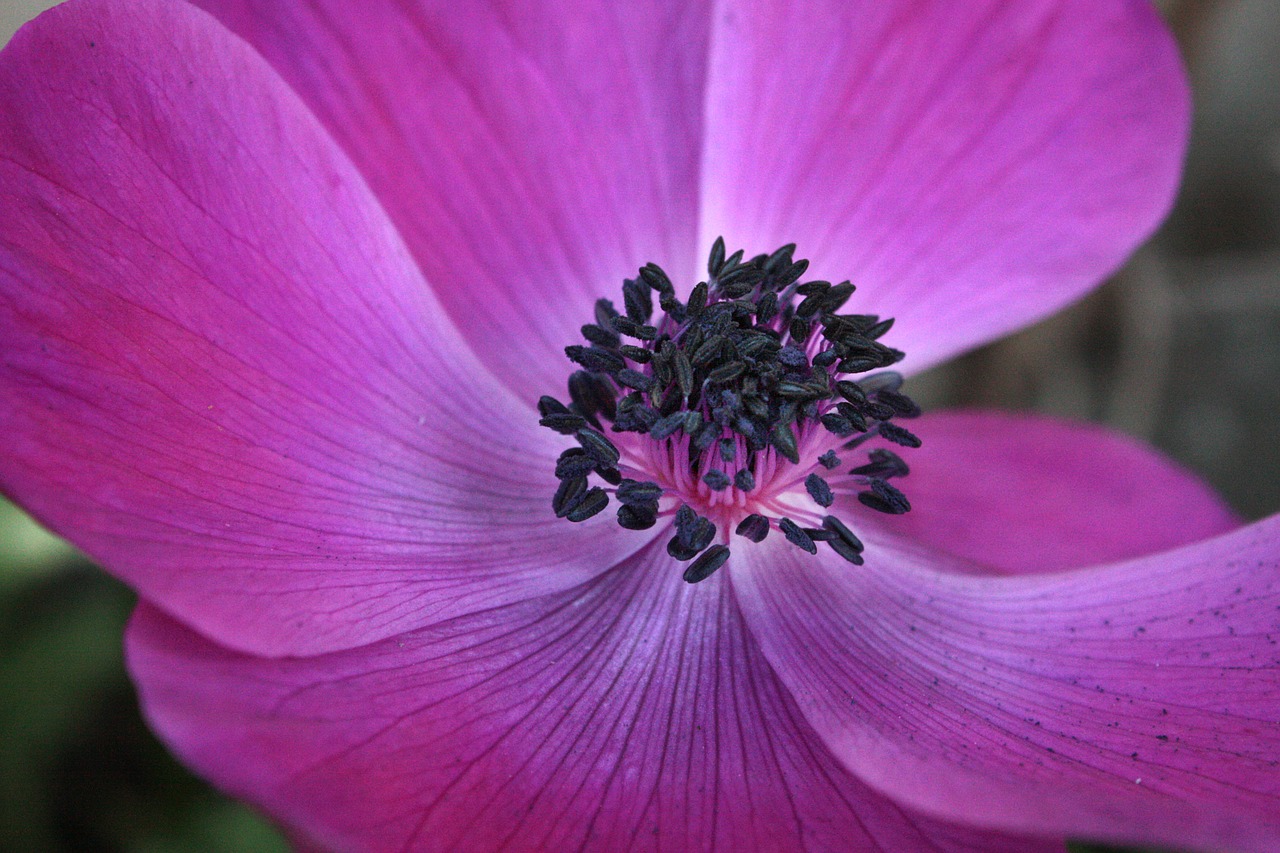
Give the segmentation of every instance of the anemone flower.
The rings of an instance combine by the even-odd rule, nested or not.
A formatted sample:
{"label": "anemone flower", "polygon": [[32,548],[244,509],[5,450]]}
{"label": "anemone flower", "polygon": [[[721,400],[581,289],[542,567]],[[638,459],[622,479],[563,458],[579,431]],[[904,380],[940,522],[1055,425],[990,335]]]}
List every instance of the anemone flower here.
{"label": "anemone flower", "polygon": [[1092,427],[983,411],[919,415],[900,378],[1056,310],[1113,270],[1164,214],[1176,185],[1189,117],[1186,86],[1173,43],[1152,10],[1137,2],[649,2],[367,2],[79,0],[21,30],[0,58],[0,414],[3,490],[139,591],[142,601],[127,635],[129,664],[150,722],[180,757],[219,786],[267,810],[303,845],[339,850],[1060,849],[1066,836],[1240,851],[1280,847],[1280,520],[1243,527],[1199,481],[1135,442]]}

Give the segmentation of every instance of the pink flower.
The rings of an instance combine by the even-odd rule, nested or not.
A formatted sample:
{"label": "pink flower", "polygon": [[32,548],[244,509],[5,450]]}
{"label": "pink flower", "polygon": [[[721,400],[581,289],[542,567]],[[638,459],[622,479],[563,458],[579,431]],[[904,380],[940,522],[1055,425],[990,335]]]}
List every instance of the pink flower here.
{"label": "pink flower", "polygon": [[[1082,294],[1118,265],[1166,212],[1179,172],[1189,107],[1175,46],[1152,11],[1138,2],[667,2],[451,3],[201,0],[85,0],[56,9],[19,33],[0,59],[0,417],[2,489],[138,590],[143,599],[128,636],[130,667],[153,725],[181,757],[224,789],[264,807],[304,843],[338,849],[1059,849],[1065,836],[1217,849],[1275,850],[1280,840],[1280,519],[1241,528],[1205,486],[1145,448],[1095,428],[1009,414],[943,412],[916,420],[908,515],[878,516],[840,488],[832,510],[866,541],[865,566],[795,548],[777,530],[757,545],[729,535],[733,558],[703,582],[687,585],[665,547],[677,498],[669,491],[653,528],[623,530],[611,509],[575,525],[553,517],[556,458],[573,440],[538,427],[537,399],[561,394],[592,306],[648,261],[662,265],[685,300],[716,234],[754,254],[795,241],[812,277],[857,283],[850,311],[897,318],[888,341],[909,373],[1031,322]],[[807,458],[778,503],[819,516],[803,487]]]}

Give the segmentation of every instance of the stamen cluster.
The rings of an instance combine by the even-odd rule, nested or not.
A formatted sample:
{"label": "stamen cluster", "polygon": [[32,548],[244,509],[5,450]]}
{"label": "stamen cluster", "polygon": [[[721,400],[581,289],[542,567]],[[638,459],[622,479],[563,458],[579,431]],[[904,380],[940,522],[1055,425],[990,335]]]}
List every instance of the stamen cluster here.
{"label": "stamen cluster", "polygon": [[[624,528],[640,530],[655,526],[659,517],[674,514],[674,533],[667,550],[678,561],[693,561],[683,575],[691,583],[706,578],[729,559],[728,529],[753,542],[762,541],[774,524],[791,543],[812,554],[820,540],[853,564],[862,564],[863,543],[836,517],[807,511],[814,525],[806,527],[781,514],[774,495],[757,495],[766,482],[800,483],[794,475],[805,451],[824,450],[807,461],[814,470],[802,479],[807,494],[824,514],[839,492],[853,491],[864,506],[889,514],[905,513],[911,504],[889,480],[909,473],[903,460],[885,447],[870,450],[866,463],[850,469],[833,490],[830,473],[842,465],[836,450],[850,450],[875,437],[906,447],[919,447],[919,438],[891,420],[918,416],[919,408],[901,392],[902,376],[890,371],[855,379],[849,376],[882,370],[900,361],[904,354],[879,342],[894,320],[860,314],[837,314],[856,289],[850,282],[801,281],[809,262],[793,259],[794,243],[745,261],[742,250],[726,256],[724,240],[716,239],[707,264],[708,277],[681,303],[666,272],[650,262],[622,286],[623,312],[605,298],[595,304],[595,322],[581,327],[586,344],[565,347],[567,356],[579,366],[568,381],[569,405],[546,395],[538,402],[542,425],[578,440],[557,461],[558,488],[552,502],[557,516],[580,522],[606,509],[610,493],[618,500],[617,521]],[[740,509],[779,509],[778,518]],[[593,474],[606,486],[590,485]],[[678,498],[665,508],[663,498]]]}

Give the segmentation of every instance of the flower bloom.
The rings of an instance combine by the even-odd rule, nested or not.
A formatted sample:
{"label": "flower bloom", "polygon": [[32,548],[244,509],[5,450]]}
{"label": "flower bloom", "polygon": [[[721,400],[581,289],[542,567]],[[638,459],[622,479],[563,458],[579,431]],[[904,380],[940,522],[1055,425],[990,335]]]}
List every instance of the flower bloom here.
{"label": "flower bloom", "polygon": [[[1178,177],[1189,111],[1176,49],[1145,4],[1117,2],[435,2],[84,0],[63,5],[22,30],[0,57],[0,486],[46,523],[138,589],[142,601],[128,634],[128,659],[147,714],[160,735],[198,772],[277,817],[301,843],[334,849],[1059,849],[1067,836],[1226,850],[1280,847],[1280,520],[1239,527],[1212,492],[1149,449],[1092,427],[1002,413],[930,413],[910,423],[924,446],[905,454],[912,512],[866,483],[825,493],[813,459],[775,455],[770,505],[816,522],[829,514],[857,535],[866,565],[852,565],[853,547],[798,548],[776,512],[755,543],[728,530],[751,510],[770,508],[741,482],[742,503],[671,547],[678,502],[714,516],[712,494],[738,494],[673,453],[649,468],[662,493],[563,521],[562,510],[585,488],[556,465],[575,440],[538,425],[542,397],[562,395],[598,298],[657,263],[686,312],[717,235],[749,256],[795,242],[807,277],[853,281],[849,311],[897,320],[885,339],[908,374],[1035,320],[1085,292],[1114,269],[1165,213]],[[784,376],[718,364],[718,381],[772,383],[767,416],[777,419]],[[617,466],[667,447],[651,428],[619,437]],[[690,544],[727,546],[684,583]],[[627,380],[645,386],[658,356],[630,351]],[[579,430],[580,405],[561,424],[582,441],[581,452],[612,452]],[[770,453],[744,437],[735,453]]]}

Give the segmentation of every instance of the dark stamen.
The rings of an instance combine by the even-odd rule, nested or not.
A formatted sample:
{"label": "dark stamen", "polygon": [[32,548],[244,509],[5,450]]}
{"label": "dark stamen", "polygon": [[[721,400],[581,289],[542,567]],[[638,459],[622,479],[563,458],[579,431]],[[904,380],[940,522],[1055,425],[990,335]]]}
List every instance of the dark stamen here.
{"label": "dark stamen", "polygon": [[816,545],[811,537],[801,528],[788,518],[783,517],[779,521],[779,527],[788,541],[811,554],[816,554],[817,550]]}
{"label": "dark stamen", "polygon": [[647,481],[641,482],[625,478],[617,487],[615,495],[622,504],[642,504],[652,502],[656,503],[662,494],[662,488],[656,483]]}
{"label": "dark stamen", "polygon": [[570,410],[556,399],[549,396],[544,395],[538,400],[537,407],[540,415],[544,417],[554,414],[569,414]]}
{"label": "dark stamen", "polygon": [[607,494],[600,487],[591,487],[585,494],[573,510],[567,513],[568,520],[572,522],[581,522],[597,514],[606,508],[609,502]]}
{"label": "dark stamen", "polygon": [[713,278],[717,276],[724,262],[726,249],[723,237],[718,236],[713,243],[708,262],[708,275]]}
{"label": "dark stamen", "polygon": [[626,317],[619,316],[612,318],[610,326],[621,335],[642,340],[652,340],[656,338],[657,331],[655,327],[638,323]]}
{"label": "dark stamen", "polygon": [[835,388],[836,392],[847,401],[854,404],[866,403],[867,398],[866,394],[857,383],[849,380],[841,380],[836,383]]}
{"label": "dark stamen", "polygon": [[[666,547],[673,558],[691,562],[684,574],[689,583],[703,580],[728,560],[728,546],[710,544],[748,494],[769,504],[775,484],[795,482],[785,463],[822,469],[802,472],[806,493],[820,509],[834,506],[836,490],[827,481],[862,444],[877,439],[904,447],[918,447],[920,439],[894,421],[918,416],[920,408],[901,391],[902,376],[888,369],[904,354],[880,342],[894,321],[871,314],[839,314],[856,291],[852,282],[801,281],[809,261],[795,259],[793,243],[749,259],[741,249],[730,254],[719,237],[710,248],[706,281],[697,282],[683,304],[665,270],[650,262],[623,283],[621,311],[608,299],[596,300],[593,321],[581,327],[584,343],[566,347],[566,356],[579,367],[568,379],[569,403],[542,396],[537,404],[541,425],[577,440],[579,446],[563,451],[556,463],[557,488],[551,504],[556,515],[580,522],[604,510],[611,491],[618,500],[617,521],[625,529],[646,530],[672,511],[660,502],[675,497],[674,532]],[[755,543],[763,540],[774,522],[792,543],[812,554],[823,540],[845,561],[862,563],[863,544],[842,522],[828,514],[819,528],[803,528],[791,519],[751,514],[737,523],[735,533]],[[841,491],[854,484],[862,504],[890,515],[910,510],[905,494],[887,481],[907,475],[907,465],[892,451],[875,447],[838,482]],[[694,509],[709,498],[698,488],[683,496],[671,483],[704,484],[714,492],[738,491],[725,501],[710,499],[704,518]],[[844,448],[805,458],[816,442]],[[662,448],[636,456],[636,442],[656,442]],[[688,466],[668,479],[658,466]],[[591,476],[614,488],[591,487]],[[757,472],[768,472],[769,482],[757,483]]]}
{"label": "dark stamen", "polygon": [[729,487],[732,482],[730,478],[724,471],[717,469],[712,469],[705,474],[702,481],[707,484],[713,491],[722,491]]}
{"label": "dark stamen", "polygon": [[786,458],[794,464],[799,464],[798,448],[795,435],[789,423],[783,423],[777,424],[771,432],[769,438],[774,447]]}
{"label": "dark stamen", "polygon": [[593,372],[615,373],[626,366],[623,357],[615,352],[598,347],[584,347],[580,345],[573,345],[565,348],[566,355],[574,362]]}
{"label": "dark stamen", "polygon": [[707,519],[700,516],[686,504],[681,506],[676,515],[676,535],[668,544],[668,554],[681,561],[691,559],[709,545],[715,534],[715,526]]}
{"label": "dark stamen", "polygon": [[864,559],[859,551],[855,549],[846,542],[839,538],[835,538],[827,541],[828,546],[840,556],[847,561],[855,565],[864,565]]}
{"label": "dark stamen", "polygon": [[643,280],[642,274],[642,281],[629,280],[624,282],[623,289],[624,302],[627,317],[635,323],[642,324],[648,321],[653,311],[651,291],[647,282]]}
{"label": "dark stamen", "polygon": [[768,520],[759,514],[752,514],[743,519],[738,525],[735,531],[736,535],[742,536],[756,543],[763,541],[767,536],[770,526]]}
{"label": "dark stamen", "polygon": [[584,371],[576,371],[569,377],[568,386],[570,397],[577,412],[584,417],[595,426],[600,426],[596,416],[601,415],[608,420],[613,420],[616,415],[616,395],[606,377]]}
{"label": "dark stamen", "polygon": [[916,418],[923,412],[915,402],[905,395],[893,390],[885,389],[877,393],[876,397],[878,401],[887,405],[893,410],[896,416],[904,418]]}
{"label": "dark stamen", "polygon": [[921,440],[911,432],[903,428],[891,423],[882,423],[879,428],[879,434],[885,439],[902,446],[913,448],[917,448],[921,446]]}
{"label": "dark stamen", "polygon": [[618,371],[615,378],[620,385],[634,389],[643,393],[648,391],[654,386],[654,381],[651,377],[630,368],[626,368]]}
{"label": "dark stamen", "polygon": [[654,355],[653,351],[645,348],[628,344],[618,347],[621,355],[635,362],[642,364],[646,364],[652,361]]}
{"label": "dark stamen", "polygon": [[562,413],[553,412],[541,418],[539,424],[564,435],[572,435],[586,426],[586,421],[583,417],[567,412]]}
{"label": "dark stamen", "polygon": [[585,476],[568,478],[561,480],[552,501],[553,510],[558,518],[564,518],[576,507],[588,490],[588,482]]}
{"label": "dark stamen", "polygon": [[722,545],[715,545],[703,552],[684,572],[683,579],[690,584],[697,583],[707,578],[725,563],[730,555],[729,547]]}
{"label": "dark stamen", "polygon": [[863,544],[853,532],[837,518],[829,515],[824,517],[822,522],[823,528],[832,532],[849,547],[855,551],[860,552],[864,550]]}
{"label": "dark stamen", "polygon": [[581,477],[585,477],[594,470],[598,462],[584,450],[580,448],[571,448],[563,452],[558,459],[555,470],[555,476],[561,480]]}
{"label": "dark stamen", "polygon": [[656,501],[652,503],[636,504],[626,504],[620,507],[617,513],[617,518],[619,525],[627,529],[636,530],[644,530],[653,527],[657,521],[658,506]]}
{"label": "dark stamen", "polygon": [[866,464],[853,468],[850,473],[856,475],[886,479],[908,475],[909,471],[907,464],[896,454],[889,450],[881,448],[870,450],[869,455],[870,461]]}
{"label": "dark stamen", "polygon": [[660,441],[668,438],[683,427],[687,421],[685,412],[675,412],[658,420],[647,430],[653,440]]}
{"label": "dark stamen", "polygon": [[872,478],[868,483],[872,490],[871,492],[862,492],[858,494],[859,501],[870,508],[888,514],[902,514],[910,510],[910,505],[904,494],[896,488],[883,480]]}
{"label": "dark stamen", "polygon": [[810,473],[805,480],[806,489],[814,501],[824,508],[831,506],[834,501],[834,495],[828,483],[817,473]]}
{"label": "dark stamen", "polygon": [[612,349],[618,347],[621,342],[620,336],[611,330],[594,324],[589,324],[581,326],[581,333],[586,340],[601,347]]}
{"label": "dark stamen", "polygon": [[600,433],[588,428],[584,428],[577,431],[576,436],[583,449],[600,464],[607,466],[614,466],[620,460],[620,453],[615,445],[608,439]]}

